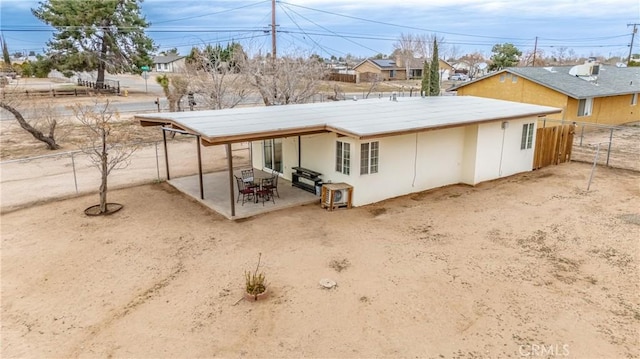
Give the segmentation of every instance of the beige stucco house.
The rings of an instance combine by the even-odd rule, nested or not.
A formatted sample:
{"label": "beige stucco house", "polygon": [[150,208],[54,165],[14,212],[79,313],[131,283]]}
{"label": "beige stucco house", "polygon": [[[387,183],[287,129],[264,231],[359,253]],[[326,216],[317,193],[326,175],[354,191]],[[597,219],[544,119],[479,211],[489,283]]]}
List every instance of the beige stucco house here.
{"label": "beige stucco house", "polygon": [[640,120],[640,105],[638,105],[638,93],[640,93],[640,68],[607,66],[595,63],[586,63],[578,66],[544,67],[520,67],[508,68],[456,86],[447,91],[457,91],[457,96],[475,96],[563,108],[564,112],[549,117],[560,120],[611,125],[617,125]]}
{"label": "beige stucco house", "polygon": [[[407,70],[404,63],[401,59],[366,59],[355,66],[354,69],[358,75],[361,81],[370,81],[377,76],[380,81],[418,79],[422,78],[424,60],[420,59],[412,59],[410,62],[408,77]],[[440,58],[439,65],[441,78],[448,79],[449,74],[453,72],[453,67],[445,61]]]}

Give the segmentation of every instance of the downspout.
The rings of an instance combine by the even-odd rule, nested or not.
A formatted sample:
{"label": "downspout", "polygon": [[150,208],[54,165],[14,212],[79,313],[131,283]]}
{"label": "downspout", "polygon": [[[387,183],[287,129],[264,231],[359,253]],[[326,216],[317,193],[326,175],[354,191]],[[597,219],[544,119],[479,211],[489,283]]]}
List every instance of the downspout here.
{"label": "downspout", "polygon": [[504,145],[506,133],[506,128],[508,127],[508,123],[507,121],[503,121],[501,125],[501,126],[503,133],[501,147],[500,159],[499,164],[499,177],[502,177],[502,165],[504,149]]}

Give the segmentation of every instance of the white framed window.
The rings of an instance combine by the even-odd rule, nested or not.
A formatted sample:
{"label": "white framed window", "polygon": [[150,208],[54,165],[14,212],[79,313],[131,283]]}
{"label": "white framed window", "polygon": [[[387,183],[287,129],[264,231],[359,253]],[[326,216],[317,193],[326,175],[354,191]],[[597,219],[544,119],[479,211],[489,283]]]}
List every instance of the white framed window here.
{"label": "white framed window", "polygon": [[512,78],[512,83],[517,83],[518,77],[517,75],[513,75]]}
{"label": "white framed window", "polygon": [[500,78],[500,82],[505,82],[505,74],[501,74],[499,80]]}
{"label": "white framed window", "polygon": [[374,141],[376,142],[364,143],[361,144],[360,172],[361,175],[377,173],[378,172],[379,154],[379,141]]}
{"label": "white framed window", "polygon": [[585,98],[587,99],[583,99],[579,100],[578,109],[578,116],[590,116],[592,112],[593,102],[593,98]]}
{"label": "white framed window", "polygon": [[390,78],[395,78],[396,76],[396,70],[390,70],[389,73]]}
{"label": "white framed window", "polygon": [[340,141],[336,141],[336,171],[344,174],[349,175],[350,173],[350,144],[345,142]]}
{"label": "white framed window", "polygon": [[521,150],[529,149],[533,148],[532,147],[534,128],[534,123],[530,123],[528,124],[524,124],[523,126],[521,142]]}
{"label": "white framed window", "polygon": [[638,95],[638,93],[634,93],[632,96],[631,102],[631,106],[633,106],[637,105]]}

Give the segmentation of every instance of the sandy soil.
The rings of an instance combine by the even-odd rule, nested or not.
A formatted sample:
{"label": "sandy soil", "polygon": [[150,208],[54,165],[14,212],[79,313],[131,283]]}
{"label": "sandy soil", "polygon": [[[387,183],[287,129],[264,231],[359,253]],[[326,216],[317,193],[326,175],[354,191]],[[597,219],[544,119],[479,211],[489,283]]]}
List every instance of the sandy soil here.
{"label": "sandy soil", "polygon": [[[315,205],[279,211],[240,222],[227,221],[162,183],[110,192],[111,200],[125,204],[124,210],[104,218],[86,217],[81,210],[95,203],[95,195],[50,203],[5,214],[1,217],[2,257],[2,357],[165,357],[421,357],[429,358],[536,357],[616,358],[640,356],[640,280],[638,271],[640,227],[640,173],[599,167],[589,192],[585,191],[590,171],[589,164],[570,163],[475,186],[453,186],[406,196],[363,207],[328,212]],[[243,273],[255,266],[259,252],[269,285],[269,298],[258,302],[242,301]],[[317,282],[326,277],[339,283],[333,290],[322,289]]]}

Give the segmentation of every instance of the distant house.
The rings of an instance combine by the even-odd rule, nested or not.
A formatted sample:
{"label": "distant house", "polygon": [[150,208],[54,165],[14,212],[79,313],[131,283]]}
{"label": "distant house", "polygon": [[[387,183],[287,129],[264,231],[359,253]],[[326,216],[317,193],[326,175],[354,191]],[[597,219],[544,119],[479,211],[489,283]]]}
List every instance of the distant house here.
{"label": "distant house", "polygon": [[640,67],[621,67],[605,66],[590,61],[582,65],[555,67],[518,67],[508,68],[456,86],[447,91],[456,91],[459,96],[476,96],[563,108],[563,113],[549,117],[566,121],[587,122],[611,125],[616,125],[640,120],[640,107],[638,103],[638,94],[640,90]]}
{"label": "distant house", "polygon": [[465,61],[461,61],[451,65],[452,69],[451,74],[456,73],[463,73],[467,75],[471,78],[475,78],[483,76],[488,73],[488,65],[486,62],[482,62],[474,64],[470,64],[469,62]]}
{"label": "distant house", "polygon": [[185,67],[185,56],[175,55],[160,55],[154,57],[154,62],[153,69],[157,72],[176,72],[181,69]]}
{"label": "distant house", "polygon": [[[250,142],[253,167],[267,172],[276,171],[285,179],[292,180],[298,166],[320,173],[324,183],[347,183],[353,186],[353,205],[360,206],[399,196],[447,185],[461,183],[473,185],[481,182],[532,170],[536,143],[535,129],[540,116],[558,113],[562,109],[468,96],[439,96],[403,98],[393,101],[382,99],[227,109],[211,111],[161,113],[134,115],[143,126],[162,125],[183,130],[197,136],[204,145],[226,145],[229,150],[232,143]],[[229,170],[232,179],[233,165],[230,161]]]}
{"label": "distant house", "polygon": [[[412,59],[410,62],[408,77],[404,62],[399,59],[366,59],[355,66],[354,69],[359,76],[361,81],[370,81],[377,76],[381,81],[396,80],[421,79],[422,75],[424,60],[420,59]],[[453,67],[445,61],[440,58],[439,66],[441,78],[448,79],[448,75],[452,71]]]}

